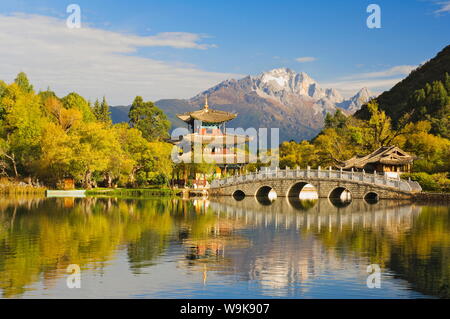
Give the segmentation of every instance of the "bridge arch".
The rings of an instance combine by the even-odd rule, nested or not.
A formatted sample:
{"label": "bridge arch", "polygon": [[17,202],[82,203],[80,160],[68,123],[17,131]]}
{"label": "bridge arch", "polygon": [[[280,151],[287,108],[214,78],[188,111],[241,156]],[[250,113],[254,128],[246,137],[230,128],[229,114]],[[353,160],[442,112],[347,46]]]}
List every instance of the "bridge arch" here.
{"label": "bridge arch", "polygon": [[256,192],[256,196],[259,197],[268,197],[269,193],[273,190],[273,187],[266,185],[262,185],[264,186],[259,187]]}
{"label": "bridge arch", "polygon": [[237,201],[242,201],[246,196],[246,195],[243,190],[237,189],[239,190],[234,191],[232,195],[233,198]]}
{"label": "bridge arch", "polygon": [[372,204],[377,203],[379,200],[379,195],[378,193],[373,191],[370,191],[366,193],[363,198],[367,203]]}
{"label": "bridge arch", "polygon": [[[311,199],[312,200],[317,199],[319,196],[317,189],[315,186],[308,182],[302,181],[293,184],[289,189],[286,196],[290,198]],[[308,193],[301,194],[303,190],[308,190]],[[303,195],[304,198],[301,198],[302,196]]]}
{"label": "bridge arch", "polygon": [[[259,187],[256,192],[255,197],[256,201],[261,205],[266,206],[270,206],[273,202],[275,199],[277,194],[276,193],[272,186],[265,185],[260,187]],[[275,196],[273,196],[274,192],[275,192]]]}
{"label": "bridge arch", "polygon": [[351,201],[352,197],[350,190],[348,188],[340,186],[338,186],[331,190],[331,191],[328,196],[328,198],[333,199],[339,199],[343,201]]}
{"label": "bridge arch", "polygon": [[352,201],[352,198],[351,193],[348,189],[348,188],[341,186],[339,186],[332,189],[328,196],[328,198],[332,205],[338,208],[343,208],[349,206]]}

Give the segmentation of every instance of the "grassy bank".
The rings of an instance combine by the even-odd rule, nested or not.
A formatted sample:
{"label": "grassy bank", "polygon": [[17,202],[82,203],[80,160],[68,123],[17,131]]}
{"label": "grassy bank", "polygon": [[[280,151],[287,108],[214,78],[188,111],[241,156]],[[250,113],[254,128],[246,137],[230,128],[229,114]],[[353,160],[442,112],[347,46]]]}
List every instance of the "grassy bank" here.
{"label": "grassy bank", "polygon": [[120,188],[114,189],[102,188],[98,188],[86,191],[86,196],[99,196],[116,197],[139,198],[151,197],[160,196],[172,196],[176,195],[176,192],[168,188],[160,188],[154,187],[156,188],[144,188],[138,189]]}
{"label": "grassy bank", "polygon": [[35,195],[45,195],[46,188],[42,187],[34,187],[27,184],[3,178],[4,179],[0,179],[0,194],[3,195],[28,195],[26,194]]}

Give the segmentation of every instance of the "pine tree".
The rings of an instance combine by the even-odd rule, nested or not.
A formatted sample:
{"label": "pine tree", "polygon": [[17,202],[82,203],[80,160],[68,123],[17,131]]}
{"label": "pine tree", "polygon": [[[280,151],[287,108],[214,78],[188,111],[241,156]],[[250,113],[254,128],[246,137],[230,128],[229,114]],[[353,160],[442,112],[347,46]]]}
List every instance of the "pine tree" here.
{"label": "pine tree", "polygon": [[107,102],[105,97],[104,96],[101,104],[100,107],[100,116],[99,120],[105,123],[110,123],[112,122],[110,114],[109,106]]}
{"label": "pine tree", "polygon": [[110,115],[109,106],[107,102],[105,97],[103,97],[103,99],[101,103],[97,99],[94,104],[93,111],[95,116],[98,121],[103,122],[109,124],[113,123],[112,122]]}
{"label": "pine tree", "polygon": [[432,87],[428,100],[429,106],[428,104],[428,109],[431,114],[435,114],[437,112],[446,105],[448,100],[447,97],[447,92],[442,82],[438,81],[434,81],[432,85]]}
{"label": "pine tree", "polygon": [[97,98],[94,104],[93,111],[93,112],[97,120],[100,120],[101,111],[101,107],[99,102]]}
{"label": "pine tree", "polygon": [[444,81],[446,90],[448,95],[450,96],[450,76],[447,72],[445,75],[445,79]]}
{"label": "pine tree", "polygon": [[332,115],[328,112],[325,118],[325,128],[343,128],[345,125],[347,121],[347,117],[345,115],[342,111],[338,109],[335,113],[336,114]]}

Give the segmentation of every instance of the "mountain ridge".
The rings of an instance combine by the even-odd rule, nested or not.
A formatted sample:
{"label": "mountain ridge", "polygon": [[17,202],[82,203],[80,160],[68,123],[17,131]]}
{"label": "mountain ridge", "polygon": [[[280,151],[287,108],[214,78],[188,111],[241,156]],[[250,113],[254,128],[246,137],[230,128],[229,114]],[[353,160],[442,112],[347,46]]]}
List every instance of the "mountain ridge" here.
{"label": "mountain ridge", "polygon": [[207,96],[211,108],[238,113],[238,117],[230,122],[229,127],[256,128],[280,128],[280,141],[311,139],[318,134],[323,127],[325,113],[333,113],[339,109],[350,115],[373,96],[367,88],[363,88],[350,98],[346,100],[335,88],[322,88],[317,81],[304,72],[297,73],[288,68],[278,68],[253,76],[249,75],[239,79],[227,79],[189,99],[164,99],[156,101],[155,105],[162,109],[167,115],[173,127],[186,126],[176,116],[176,114],[192,111],[203,107],[205,96]]}

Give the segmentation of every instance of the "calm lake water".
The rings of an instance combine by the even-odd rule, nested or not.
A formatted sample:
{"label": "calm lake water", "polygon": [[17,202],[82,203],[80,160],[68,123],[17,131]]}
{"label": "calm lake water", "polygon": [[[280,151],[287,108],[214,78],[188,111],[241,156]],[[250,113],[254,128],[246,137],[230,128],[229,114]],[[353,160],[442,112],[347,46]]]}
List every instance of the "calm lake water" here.
{"label": "calm lake water", "polygon": [[[373,204],[355,200],[347,206],[326,200],[306,201],[290,201],[281,197],[272,202],[246,198],[240,201],[230,198],[214,200],[199,200],[157,199],[135,200],[96,198],[72,199],[0,198],[0,293],[3,298],[314,298],[421,298],[450,297],[450,207],[435,205],[425,206],[399,202],[383,201]],[[381,288],[368,289],[367,284],[367,266],[377,263],[381,268]],[[69,264],[78,264],[81,269],[81,288],[68,289],[67,284]]]}

